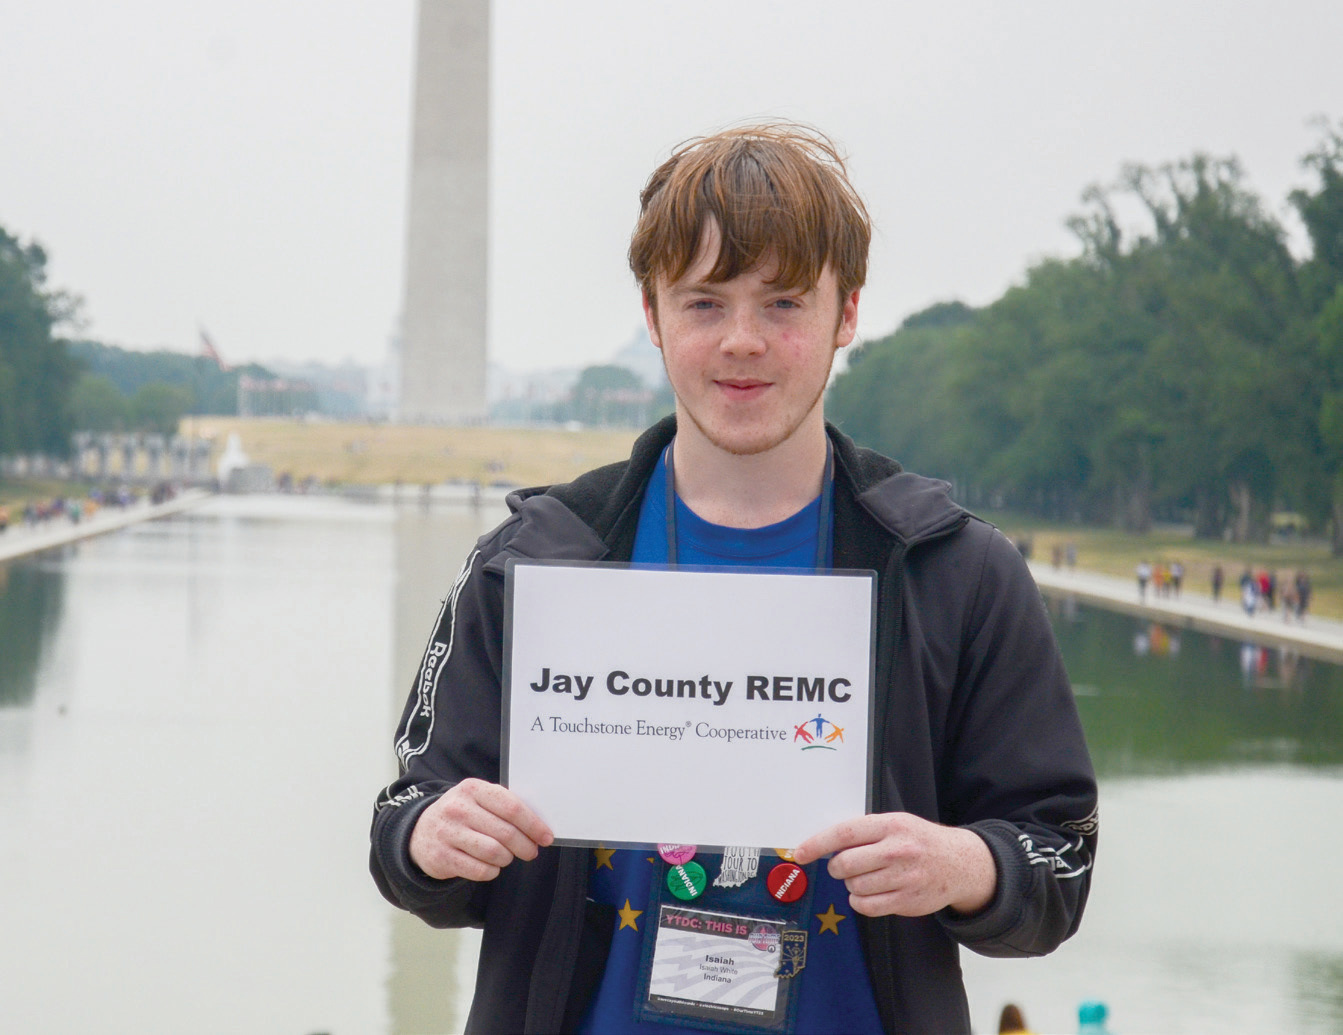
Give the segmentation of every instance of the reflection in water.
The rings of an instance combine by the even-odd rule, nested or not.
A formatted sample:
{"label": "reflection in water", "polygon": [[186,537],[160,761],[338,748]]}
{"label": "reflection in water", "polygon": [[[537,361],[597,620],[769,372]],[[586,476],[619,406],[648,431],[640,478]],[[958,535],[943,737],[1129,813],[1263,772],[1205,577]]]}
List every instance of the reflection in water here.
{"label": "reflection in water", "polygon": [[39,558],[0,563],[0,709],[29,706],[35,696],[37,671],[46,645],[57,624],[62,604],[64,575],[59,566],[45,566]]}
{"label": "reflection in water", "polygon": [[1158,623],[1152,623],[1140,629],[1134,636],[1133,645],[1134,653],[1140,657],[1152,654],[1159,656],[1166,656],[1180,653],[1180,640],[1178,632],[1172,633]]}
{"label": "reflection in water", "polygon": [[[436,931],[381,902],[365,869],[372,799],[395,767],[391,736],[440,601],[476,537],[500,520],[497,509],[354,506],[316,500],[216,501],[189,516],[138,528],[0,571],[0,998],[3,1031],[173,1032],[177,1030],[408,1033],[460,1031],[473,979],[478,932]],[[1101,846],[1089,914],[1078,937],[1046,960],[1002,961],[964,955],[976,1031],[992,1030],[1003,1001],[1021,1001],[1036,1030],[1075,1031],[1077,1002],[1094,997],[1109,1001],[1116,1031],[1334,1032],[1343,1027],[1343,883],[1333,877],[1343,842],[1343,668],[1291,656],[1064,603],[1055,609],[1056,627],[1103,783]],[[81,976],[80,996],[69,995],[70,973]]]}
{"label": "reflection in water", "polygon": [[1180,630],[1075,603],[1068,610],[1051,604],[1056,633],[1073,683],[1098,774],[1101,778],[1202,770],[1254,762],[1288,762],[1308,766],[1336,766],[1343,762],[1343,669],[1281,648],[1244,645],[1188,629]]}
{"label": "reflection in water", "polygon": [[[506,513],[501,506],[435,508],[409,502],[396,506],[393,521],[396,564],[395,637],[388,719],[382,732],[390,779],[394,771],[393,732],[418,671],[422,652],[437,617],[439,606],[476,539],[498,523]],[[434,930],[409,913],[393,910],[391,972],[387,988],[393,1035],[463,1031],[474,988],[480,931]]]}
{"label": "reflection in water", "polygon": [[1343,957],[1319,952],[1295,953],[1293,967],[1296,990],[1294,999],[1297,1004],[1296,1031],[1343,1031]]}

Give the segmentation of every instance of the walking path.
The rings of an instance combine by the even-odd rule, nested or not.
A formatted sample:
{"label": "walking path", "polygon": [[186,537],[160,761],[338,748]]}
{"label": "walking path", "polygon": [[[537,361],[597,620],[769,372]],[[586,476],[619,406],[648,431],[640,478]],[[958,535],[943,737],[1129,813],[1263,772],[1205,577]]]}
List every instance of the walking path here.
{"label": "walking path", "polygon": [[101,507],[91,516],[73,524],[68,516],[61,515],[35,526],[26,526],[20,521],[11,525],[0,537],[0,562],[49,549],[125,527],[135,523],[175,514],[195,506],[212,497],[213,493],[200,489],[186,489],[171,500],[160,504],[152,504],[143,500],[123,508],[108,506]]}
{"label": "walking path", "polygon": [[1214,603],[1210,596],[1185,591],[1178,597],[1157,597],[1149,584],[1145,602],[1140,600],[1136,580],[1078,570],[1057,569],[1046,563],[1030,562],[1030,568],[1041,591],[1055,597],[1074,597],[1080,601],[1146,618],[1166,625],[1189,628],[1264,645],[1290,647],[1305,655],[1336,663],[1343,663],[1343,623],[1306,614],[1305,624],[1284,620],[1281,609],[1271,612],[1261,611],[1250,617],[1239,605],[1239,590],[1232,583],[1229,595]]}

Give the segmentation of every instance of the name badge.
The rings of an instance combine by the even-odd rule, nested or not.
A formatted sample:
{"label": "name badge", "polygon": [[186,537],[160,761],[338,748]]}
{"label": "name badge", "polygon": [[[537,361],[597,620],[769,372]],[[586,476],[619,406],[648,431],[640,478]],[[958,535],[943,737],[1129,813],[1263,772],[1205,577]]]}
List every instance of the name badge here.
{"label": "name badge", "polygon": [[805,965],[807,931],[793,929],[780,920],[693,909],[663,904],[660,908],[644,1000],[639,1007],[642,1020],[677,1020],[730,1031],[786,1031],[796,982],[790,981]]}

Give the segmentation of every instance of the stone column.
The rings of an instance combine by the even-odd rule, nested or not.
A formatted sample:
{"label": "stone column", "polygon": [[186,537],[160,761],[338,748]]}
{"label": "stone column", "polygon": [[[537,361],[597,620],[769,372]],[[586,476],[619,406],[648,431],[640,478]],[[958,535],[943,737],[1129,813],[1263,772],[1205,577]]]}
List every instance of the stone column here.
{"label": "stone column", "polygon": [[96,474],[99,481],[106,480],[109,476],[109,459],[115,447],[112,435],[105,433],[99,436],[95,444],[96,460]]}
{"label": "stone column", "polygon": [[173,480],[183,480],[187,474],[187,458],[189,447],[188,440],[180,434],[173,436],[169,443],[169,454],[170,458],[169,475]]}
{"label": "stone column", "polygon": [[210,481],[210,458],[212,450],[212,439],[193,438],[190,445],[190,453],[188,461],[190,478],[196,482]]}
{"label": "stone column", "polygon": [[473,423],[486,418],[486,309],[487,305],[489,0],[420,0],[417,29],[416,76],[408,209],[398,418],[405,423]]}
{"label": "stone column", "polygon": [[144,447],[146,455],[146,466],[148,478],[152,481],[160,480],[163,476],[163,463],[165,447],[165,440],[163,435],[154,433],[145,435],[144,440]]}
{"label": "stone column", "polygon": [[72,436],[72,455],[76,474],[81,477],[88,477],[93,473],[89,468],[89,450],[93,442],[93,434],[89,432],[75,432]]}
{"label": "stone column", "polygon": [[133,482],[137,477],[136,462],[139,445],[138,436],[131,434],[121,436],[120,445],[123,460],[122,479],[127,482]]}

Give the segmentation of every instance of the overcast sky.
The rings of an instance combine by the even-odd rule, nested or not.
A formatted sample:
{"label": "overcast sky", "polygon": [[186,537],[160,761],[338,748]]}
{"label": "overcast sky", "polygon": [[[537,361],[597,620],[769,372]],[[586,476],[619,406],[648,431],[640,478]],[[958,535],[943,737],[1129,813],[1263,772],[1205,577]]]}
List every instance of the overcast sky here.
{"label": "overcast sky", "polygon": [[[1238,155],[1271,212],[1285,214],[1287,191],[1308,181],[1298,161],[1320,138],[1309,117],[1343,118],[1343,1],[1255,0],[1143,3],[748,0],[496,0],[492,25],[490,358],[514,369],[602,362],[637,331],[642,316],[623,256],[644,178],[679,140],[749,117],[785,116],[815,123],[842,143],[878,228],[859,323],[864,337],[886,334],[906,315],[937,300],[992,301],[1041,256],[1076,252],[1064,223],[1088,183],[1112,181],[1124,161],[1158,164],[1202,151]],[[202,325],[226,358],[381,362],[401,301],[415,3],[410,0],[237,0],[211,4],[163,0],[0,0],[0,226],[47,247],[52,285],[83,295],[88,336],[128,347],[197,351]]]}

